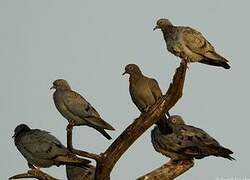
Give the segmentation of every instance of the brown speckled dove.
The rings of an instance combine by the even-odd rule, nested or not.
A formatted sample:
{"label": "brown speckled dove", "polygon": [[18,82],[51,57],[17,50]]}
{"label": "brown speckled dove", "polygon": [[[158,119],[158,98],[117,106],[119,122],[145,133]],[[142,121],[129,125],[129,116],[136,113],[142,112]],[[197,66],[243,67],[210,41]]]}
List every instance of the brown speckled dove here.
{"label": "brown speckled dove", "polygon": [[211,155],[226,158],[230,160],[234,160],[235,159],[229,155],[234,153],[230,150],[221,146],[218,142],[203,130],[192,126],[186,125],[184,121],[181,116],[175,115],[167,119],[166,124],[167,122],[172,129],[172,133],[168,134],[162,134],[158,127],[155,127],[151,132],[151,139],[154,149],[164,155],[171,158],[172,161],[181,160],[192,160],[193,158],[200,159]]}
{"label": "brown speckled dove", "polygon": [[230,69],[230,65],[228,64],[228,60],[223,57],[217,53],[216,52],[214,48],[204,37],[201,33],[189,27],[179,26],[175,26],[167,19],[162,18],[158,20],[154,29],[161,29],[162,32],[167,46],[167,50],[173,54],[179,57],[188,62],[198,62],[210,65],[216,66],[220,66],[226,69]]}

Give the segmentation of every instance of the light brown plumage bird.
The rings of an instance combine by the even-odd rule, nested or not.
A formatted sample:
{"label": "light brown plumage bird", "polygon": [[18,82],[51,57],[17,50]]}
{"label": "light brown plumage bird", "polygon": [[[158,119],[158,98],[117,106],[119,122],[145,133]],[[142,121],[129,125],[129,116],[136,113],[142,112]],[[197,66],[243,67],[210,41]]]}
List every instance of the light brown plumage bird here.
{"label": "light brown plumage bird", "polygon": [[[129,91],[133,102],[142,113],[147,112],[150,107],[154,104],[155,104],[158,99],[162,97],[162,93],[160,88],[158,82],[154,79],[144,76],[139,67],[135,64],[128,64],[125,68],[125,72],[122,74],[128,74],[130,75],[129,80]],[[167,124],[163,122],[165,122],[166,116],[164,115],[157,123],[157,124],[163,133],[166,133],[168,130]]]}
{"label": "light brown plumage bird", "polygon": [[56,89],[56,90],[53,95],[54,102],[56,107],[58,110],[62,115],[64,117],[68,120],[70,125],[73,126],[86,125],[95,129],[108,139],[112,139],[109,135],[104,129],[111,130],[115,130],[113,127],[102,119],[99,114],[91,104],[83,97],[79,94],[77,92],[73,91],[65,79],[58,79],[53,82],[53,87],[52,85],[51,89]]}
{"label": "light brown plumage bird", "polygon": [[162,32],[167,46],[167,50],[173,54],[179,57],[188,62],[198,62],[214,66],[219,66],[229,70],[230,66],[228,63],[228,60],[223,57],[217,53],[212,45],[205,38],[201,33],[189,27],[179,26],[175,26],[167,19],[163,18],[158,20],[154,29],[155,30],[160,28]]}

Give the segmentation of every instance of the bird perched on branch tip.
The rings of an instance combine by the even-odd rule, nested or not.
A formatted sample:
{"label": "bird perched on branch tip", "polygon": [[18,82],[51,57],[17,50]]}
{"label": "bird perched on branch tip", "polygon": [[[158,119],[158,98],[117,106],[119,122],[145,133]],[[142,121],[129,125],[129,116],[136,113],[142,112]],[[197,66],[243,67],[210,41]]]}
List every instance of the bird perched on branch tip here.
{"label": "bird perched on branch tip", "polygon": [[230,66],[227,59],[217,53],[214,48],[209,41],[207,41],[203,35],[201,33],[194,29],[189,27],[179,26],[174,26],[170,21],[170,20],[164,18],[160,18],[157,22],[155,27],[154,30],[159,29],[162,31],[167,48],[168,51],[177,56],[188,62],[197,62],[214,66],[218,66],[222,67],[226,69],[230,69]]}

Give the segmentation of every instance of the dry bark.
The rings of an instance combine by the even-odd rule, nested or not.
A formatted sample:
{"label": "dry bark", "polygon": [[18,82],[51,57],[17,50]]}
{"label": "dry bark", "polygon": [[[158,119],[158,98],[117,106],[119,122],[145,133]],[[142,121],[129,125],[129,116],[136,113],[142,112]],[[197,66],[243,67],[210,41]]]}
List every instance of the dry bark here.
{"label": "dry bark", "polygon": [[182,94],[184,83],[187,66],[187,64],[182,62],[177,69],[175,74],[173,78],[173,82],[171,83],[167,92],[164,96],[160,99],[150,108],[148,112],[142,114],[137,118],[135,119],[133,123],[126,128],[123,132],[109,147],[104,153],[99,156],[101,156],[97,163],[96,171],[95,176],[95,180],[107,180],[110,178],[110,174],[113,168],[116,163],[127,149],[150,127],[159,120],[161,116],[169,111],[177,102],[182,96]]}
{"label": "dry bark", "polygon": [[[182,96],[183,89],[187,66],[183,61],[176,70],[176,72],[173,78],[173,81],[170,85],[168,90],[164,96],[160,99],[150,108],[148,112],[142,114],[131,123],[122,133],[109,147],[105,152],[98,155],[80,150],[74,149],[72,145],[72,129],[69,125],[67,128],[67,145],[70,150],[74,153],[78,155],[96,160],[97,163],[95,176],[95,180],[109,180],[111,172],[116,163],[128,148],[150,127],[159,120],[161,116],[169,111],[177,102]],[[186,171],[193,166],[193,161],[188,164],[179,162],[175,163],[169,162],[161,167],[138,179],[140,180],[156,178],[161,179],[172,179],[178,176]],[[54,180],[56,179],[46,174],[39,170],[39,175],[35,176],[32,174],[25,173],[25,174],[13,176],[12,179],[17,179],[31,177],[43,180]]]}
{"label": "dry bark", "polygon": [[188,170],[194,165],[193,161],[183,161],[173,162],[170,160],[169,162],[163,165],[157,169],[156,169],[149,173],[137,179],[138,180],[163,180],[161,179],[168,180],[172,180],[178,176],[182,174]]}

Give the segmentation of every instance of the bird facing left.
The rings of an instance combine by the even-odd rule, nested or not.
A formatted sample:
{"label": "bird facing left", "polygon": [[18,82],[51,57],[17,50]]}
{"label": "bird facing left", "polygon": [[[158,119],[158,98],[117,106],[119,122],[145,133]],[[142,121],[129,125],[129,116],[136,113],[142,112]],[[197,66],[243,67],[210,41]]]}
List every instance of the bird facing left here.
{"label": "bird facing left", "polygon": [[26,124],[20,124],[15,128],[14,132],[15,132],[13,136],[16,147],[25,158],[28,162],[28,166],[32,169],[40,168],[41,167],[46,168],[54,165],[58,166],[63,165],[73,165],[81,167],[89,166],[90,161],[86,159],[79,158],[65,147],[57,138],[46,131],[38,129],[33,129],[29,128]]}
{"label": "bird facing left", "polygon": [[103,120],[93,106],[82,96],[76,92],[72,90],[70,86],[66,80],[62,79],[58,79],[53,82],[53,86],[49,89],[55,89],[55,93],[54,91],[53,96],[54,103],[57,109],[61,114],[63,117],[67,119],[69,123],[68,127],[78,126],[82,125],[86,125],[93,128],[99,132],[108,139],[112,139],[111,136],[104,130],[115,130],[111,125]]}

